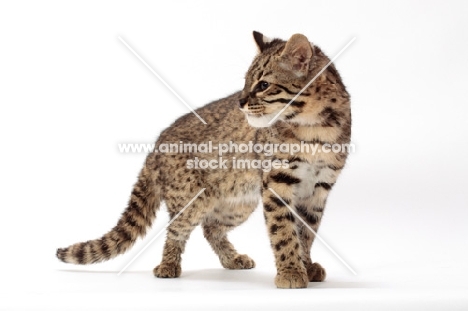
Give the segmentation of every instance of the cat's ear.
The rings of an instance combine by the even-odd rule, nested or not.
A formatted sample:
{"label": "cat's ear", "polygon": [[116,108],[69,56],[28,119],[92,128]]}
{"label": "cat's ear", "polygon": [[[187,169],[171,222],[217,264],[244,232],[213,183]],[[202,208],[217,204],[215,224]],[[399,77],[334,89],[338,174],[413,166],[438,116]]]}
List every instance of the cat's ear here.
{"label": "cat's ear", "polygon": [[273,40],[265,36],[261,33],[256,31],[253,31],[253,35],[255,42],[256,42],[259,53],[263,52],[266,47],[268,43],[272,41]]}
{"label": "cat's ear", "polygon": [[283,51],[280,57],[279,63],[282,68],[291,71],[298,77],[302,77],[307,75],[309,69],[310,63],[313,53],[311,44],[305,36],[300,34],[294,34],[287,42]]}

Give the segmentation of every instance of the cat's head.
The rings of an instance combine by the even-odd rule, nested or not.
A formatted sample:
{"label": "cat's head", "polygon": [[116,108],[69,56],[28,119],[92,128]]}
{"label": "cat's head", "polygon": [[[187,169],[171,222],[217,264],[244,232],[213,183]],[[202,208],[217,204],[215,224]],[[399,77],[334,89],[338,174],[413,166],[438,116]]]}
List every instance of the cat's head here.
{"label": "cat's head", "polygon": [[305,36],[300,34],[293,35],[287,42],[279,39],[269,39],[262,34],[254,31],[253,35],[258,48],[258,53],[246,74],[244,88],[239,103],[239,107],[245,114],[250,125],[254,127],[267,127],[279,120],[287,121],[295,118],[302,110],[306,104],[305,92],[298,97],[294,98],[309,81],[313,67],[314,48]]}

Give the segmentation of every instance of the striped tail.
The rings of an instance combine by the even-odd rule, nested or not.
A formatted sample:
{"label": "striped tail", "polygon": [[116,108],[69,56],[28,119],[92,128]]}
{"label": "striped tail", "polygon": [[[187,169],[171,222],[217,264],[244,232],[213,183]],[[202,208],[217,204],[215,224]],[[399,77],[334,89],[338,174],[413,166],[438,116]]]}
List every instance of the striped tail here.
{"label": "striped tail", "polygon": [[81,264],[90,264],[105,261],[124,253],[133,246],[137,238],[145,235],[147,228],[151,226],[160,205],[160,188],[156,183],[160,171],[155,166],[155,158],[154,154],[150,154],[147,159],[145,164],[132,191],[128,206],[124,211],[115,227],[99,239],[74,244],[66,248],[58,248],[56,254],[57,258],[66,263]]}

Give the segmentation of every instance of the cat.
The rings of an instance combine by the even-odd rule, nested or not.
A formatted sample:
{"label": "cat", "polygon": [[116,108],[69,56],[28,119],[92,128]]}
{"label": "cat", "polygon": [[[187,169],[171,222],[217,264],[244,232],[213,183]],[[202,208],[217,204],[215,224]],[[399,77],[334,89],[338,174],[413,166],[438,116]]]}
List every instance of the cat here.
{"label": "cat", "polygon": [[[350,143],[351,129],[350,97],[333,63],[319,73],[331,60],[302,34],[295,34],[287,41],[269,38],[254,30],[253,35],[258,52],[246,74],[243,90],[199,108],[196,112],[207,124],[202,123],[193,113],[187,113],[162,132],[155,145],[155,151],[148,155],[131,194],[128,205],[115,227],[98,239],[74,244],[66,248],[58,248],[56,255],[61,261],[76,264],[89,264],[108,260],[127,251],[152,224],[160,205],[164,200],[173,222],[168,226],[162,261],[153,271],[155,277],[172,278],[181,276],[181,257],[190,234],[196,226],[201,225],[205,236],[225,269],[252,269],[256,263],[248,256],[237,252],[226,236],[229,231],[244,222],[262,200],[265,220],[277,268],[275,283],[278,288],[303,288],[313,281],[323,281],[326,276],[325,268],[311,260],[310,253],[315,234],[319,227],[329,193],[346,162],[348,151],[330,152],[282,152],[276,148],[273,153],[240,150],[241,145],[279,146],[284,145],[312,144],[321,148],[334,144]],[[193,144],[229,145],[231,148],[220,156],[219,150],[197,150],[160,152],[167,146],[182,145],[187,142]],[[318,74],[316,78],[304,91],[300,91]],[[207,163],[220,165],[215,168]]]}

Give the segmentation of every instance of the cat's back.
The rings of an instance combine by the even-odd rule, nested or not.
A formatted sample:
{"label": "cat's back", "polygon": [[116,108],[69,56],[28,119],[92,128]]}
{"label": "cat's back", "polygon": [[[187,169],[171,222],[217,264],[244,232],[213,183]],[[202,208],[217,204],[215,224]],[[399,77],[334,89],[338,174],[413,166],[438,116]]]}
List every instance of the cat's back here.
{"label": "cat's back", "polygon": [[236,140],[243,140],[251,135],[254,131],[245,120],[245,116],[239,108],[238,103],[240,96],[240,91],[229,96],[212,102],[194,111],[207,123],[205,125],[195,114],[190,112],[179,118],[169,127],[161,133],[157,143],[180,142],[199,143],[211,141],[214,143],[225,142]]}

